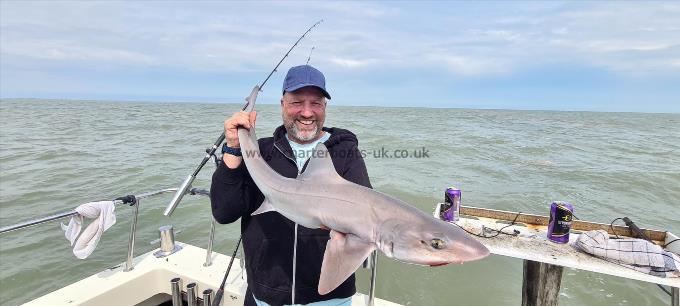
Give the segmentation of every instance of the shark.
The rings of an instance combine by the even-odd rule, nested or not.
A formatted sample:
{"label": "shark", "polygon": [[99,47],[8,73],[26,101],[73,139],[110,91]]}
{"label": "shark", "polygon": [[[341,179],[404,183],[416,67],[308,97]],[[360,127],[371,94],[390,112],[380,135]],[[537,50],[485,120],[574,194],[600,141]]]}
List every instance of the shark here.
{"label": "shark", "polygon": [[[359,268],[365,259],[376,249],[388,257],[407,263],[431,266],[440,266],[451,263],[461,263],[481,259],[489,255],[489,249],[458,227],[435,218],[407,203],[391,196],[346,180],[337,173],[327,148],[321,142],[317,145],[304,171],[296,178],[283,177],[271,168],[261,157],[254,128],[248,129],[240,127],[237,132],[245,164],[251,177],[265,197],[264,201],[252,215],[270,212],[277,212],[300,225],[310,228],[328,229],[330,233],[323,259],[318,287],[319,294],[324,295],[335,289]],[[256,86],[246,100],[245,112],[253,111],[259,88]]]}

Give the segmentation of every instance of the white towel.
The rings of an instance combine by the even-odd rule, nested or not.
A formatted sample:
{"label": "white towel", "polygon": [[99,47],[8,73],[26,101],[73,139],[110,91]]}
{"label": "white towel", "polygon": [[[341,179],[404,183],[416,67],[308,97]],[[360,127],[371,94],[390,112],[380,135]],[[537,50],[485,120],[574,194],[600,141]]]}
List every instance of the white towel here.
{"label": "white towel", "polygon": [[577,249],[605,260],[623,266],[648,274],[661,277],[680,277],[680,258],[676,255],[670,252],[666,251],[661,247],[645,240],[632,238],[616,239],[611,239],[606,231],[602,230],[586,231],[581,234],[573,245]]}
{"label": "white towel", "polygon": [[[93,252],[97,245],[103,232],[116,223],[114,201],[100,201],[82,204],[74,210],[78,213],[70,219],[68,226],[61,224],[62,229],[65,231],[65,236],[74,247],[73,252],[76,257],[80,259],[85,259]],[[83,217],[94,219],[90,224],[78,238],[83,222]]]}

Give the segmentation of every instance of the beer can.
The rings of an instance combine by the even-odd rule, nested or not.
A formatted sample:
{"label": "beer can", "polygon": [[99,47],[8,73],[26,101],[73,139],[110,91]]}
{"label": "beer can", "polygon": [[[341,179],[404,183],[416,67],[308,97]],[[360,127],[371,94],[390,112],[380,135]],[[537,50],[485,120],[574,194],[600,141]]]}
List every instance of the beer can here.
{"label": "beer can", "polygon": [[547,234],[547,238],[552,241],[558,243],[569,243],[569,234],[573,217],[573,207],[570,203],[561,201],[556,201],[551,204],[549,224]]}
{"label": "beer can", "polygon": [[459,220],[460,209],[461,201],[461,190],[455,187],[450,187],[445,190],[445,199],[440,211],[440,216],[442,220],[454,222]]}

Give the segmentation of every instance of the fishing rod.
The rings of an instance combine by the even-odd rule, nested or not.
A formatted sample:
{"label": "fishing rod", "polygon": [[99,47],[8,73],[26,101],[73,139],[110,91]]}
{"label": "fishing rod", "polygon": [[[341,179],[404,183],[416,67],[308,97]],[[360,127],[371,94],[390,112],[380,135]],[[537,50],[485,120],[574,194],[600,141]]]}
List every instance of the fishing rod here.
{"label": "fishing rod", "polygon": [[[206,154],[195,171],[184,180],[163,213],[166,216],[171,216],[183,197],[191,187],[192,183],[205,164],[214,156],[215,152],[225,138],[224,131],[209,149],[206,150]],[[309,32],[323,21],[323,18],[314,24],[305,31],[290,48],[284,55],[264,80],[259,86],[256,85],[241,110],[245,110],[250,103],[250,99],[256,98],[257,92],[261,91],[265,84],[276,71],[283,61],[288,57],[290,53]]]}
{"label": "fishing rod", "polygon": [[[630,229],[632,234],[631,236],[635,238],[643,239],[653,244],[655,244],[646,234],[644,230],[640,229],[631,219],[627,217],[623,217],[622,219],[626,225]],[[666,289],[666,288],[659,284],[656,284],[658,287],[660,289],[670,296],[672,296],[672,293]]]}
{"label": "fishing rod", "polygon": [[217,291],[211,306],[219,306],[223,296],[224,292],[224,288],[235,257],[240,244],[243,237],[239,237],[239,239],[233,253],[227,268],[227,270],[220,286],[218,290]]}

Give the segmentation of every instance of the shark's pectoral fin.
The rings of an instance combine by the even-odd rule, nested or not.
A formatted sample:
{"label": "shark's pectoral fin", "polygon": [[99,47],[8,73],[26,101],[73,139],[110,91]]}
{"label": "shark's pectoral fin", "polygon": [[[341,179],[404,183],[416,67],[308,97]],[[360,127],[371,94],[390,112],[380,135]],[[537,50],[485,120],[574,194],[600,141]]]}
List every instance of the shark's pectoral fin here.
{"label": "shark's pectoral fin", "polygon": [[252,216],[257,215],[262,213],[271,212],[275,212],[276,210],[275,208],[268,199],[269,198],[265,198],[263,202],[256,211],[251,214]]}
{"label": "shark's pectoral fin", "polygon": [[314,149],[313,153],[309,160],[304,172],[299,175],[297,179],[302,180],[312,180],[316,182],[322,181],[327,182],[335,180],[344,181],[344,180],[337,172],[332,161],[331,156],[326,147],[323,143],[318,143]]}
{"label": "shark's pectoral fin", "polygon": [[365,242],[356,236],[350,234],[348,235],[331,230],[330,234],[331,238],[327,243],[326,249],[323,260],[318,288],[319,294],[323,295],[327,294],[336,288],[346,280],[351,274],[355,272],[362,263],[370,254],[376,248],[373,244]]}

